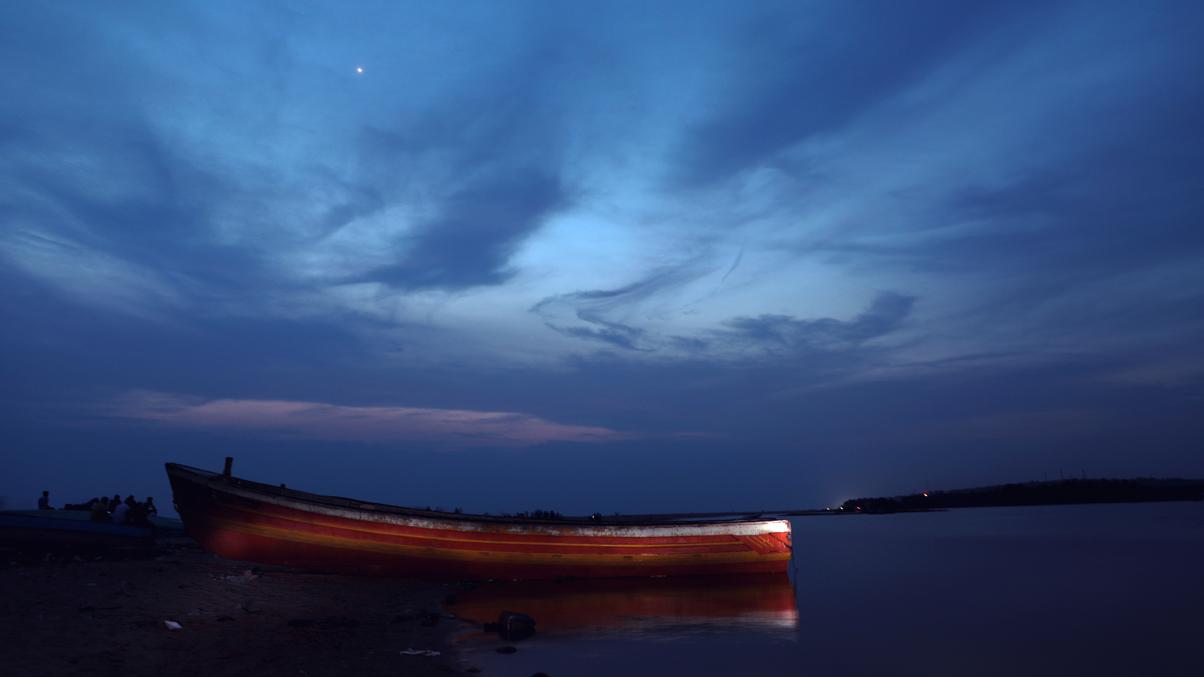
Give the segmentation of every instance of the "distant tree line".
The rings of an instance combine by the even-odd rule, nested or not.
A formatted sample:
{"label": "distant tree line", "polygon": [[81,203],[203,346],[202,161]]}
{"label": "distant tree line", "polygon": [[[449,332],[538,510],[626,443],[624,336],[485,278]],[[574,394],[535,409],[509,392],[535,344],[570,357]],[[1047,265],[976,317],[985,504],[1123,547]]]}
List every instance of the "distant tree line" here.
{"label": "distant tree line", "polygon": [[958,490],[924,492],[900,496],[849,499],[840,506],[843,512],[884,513],[954,508],[1106,503],[1174,501],[1198,501],[1204,499],[1204,480],[1156,479],[1139,478],[1135,479],[1072,479],[1042,482],[1017,483]]}

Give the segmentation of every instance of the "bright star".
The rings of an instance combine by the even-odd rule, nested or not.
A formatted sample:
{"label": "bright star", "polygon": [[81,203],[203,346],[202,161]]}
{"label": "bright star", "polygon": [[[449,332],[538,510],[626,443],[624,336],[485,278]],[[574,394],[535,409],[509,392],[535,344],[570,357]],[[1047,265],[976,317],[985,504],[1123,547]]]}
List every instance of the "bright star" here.
{"label": "bright star", "polygon": [[357,74],[363,74],[364,70],[365,69],[361,66],[356,66],[355,70]]}

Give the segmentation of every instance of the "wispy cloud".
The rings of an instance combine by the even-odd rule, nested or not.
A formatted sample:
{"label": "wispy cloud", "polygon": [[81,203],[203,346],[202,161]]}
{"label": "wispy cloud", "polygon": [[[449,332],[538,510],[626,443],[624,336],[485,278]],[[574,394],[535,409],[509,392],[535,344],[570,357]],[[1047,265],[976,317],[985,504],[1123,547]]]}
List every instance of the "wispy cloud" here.
{"label": "wispy cloud", "polygon": [[600,342],[631,351],[652,351],[660,349],[660,340],[645,329],[622,320],[643,302],[666,291],[680,288],[696,280],[706,272],[693,265],[685,265],[675,268],[656,272],[640,280],[616,289],[600,289],[574,292],[545,298],[533,306],[529,311],[541,317],[548,328],[570,337]]}
{"label": "wispy cloud", "polygon": [[103,413],[111,417],[141,420],[169,426],[220,432],[330,440],[378,442],[416,441],[442,446],[526,446],[552,442],[610,442],[639,436],[602,427],[557,423],[523,413],[391,406],[349,406],[307,401],[238,399],[202,399],[164,393],[142,391],[130,393],[103,408]]}
{"label": "wispy cloud", "polygon": [[696,266],[687,266],[667,272],[662,272],[617,289],[583,291],[546,298],[530,309],[544,319],[547,327],[566,336],[610,345],[630,351],[656,353],[661,357],[694,359],[703,356],[720,359],[753,359],[812,351],[852,351],[900,329],[911,314],[916,301],[915,297],[895,292],[879,292],[863,311],[846,320],[828,317],[804,318],[783,314],[763,314],[756,316],[738,316],[724,321],[718,326],[704,327],[692,336],[657,331],[656,326],[641,326],[638,309],[642,303],[669,290],[689,284],[708,272]]}
{"label": "wispy cloud", "polygon": [[1175,387],[1193,385],[1204,381],[1204,356],[1198,354],[1180,354],[1149,359],[1141,363],[1107,371],[1099,377],[1102,382],[1131,386],[1152,386]]}
{"label": "wispy cloud", "polygon": [[[731,89],[686,136],[687,144],[680,156],[679,179],[688,186],[706,185],[746,170],[774,162],[776,154],[816,136],[839,131],[925,74],[932,65],[989,28],[1001,18],[988,2],[951,10],[934,2],[912,8],[886,3],[839,3],[808,8],[812,21],[790,20],[773,10],[734,21],[723,34],[740,48],[727,52],[733,71],[742,74],[737,81],[723,83]],[[832,39],[827,33],[832,25],[843,26],[842,39]]]}
{"label": "wispy cloud", "polygon": [[915,301],[914,297],[891,292],[883,292],[878,295],[867,309],[848,321],[843,321],[830,318],[814,319],[801,319],[784,315],[766,315],[736,318],[726,323],[728,339],[738,343],[794,349],[844,350],[858,347],[868,341],[885,335],[897,329],[911,312]]}

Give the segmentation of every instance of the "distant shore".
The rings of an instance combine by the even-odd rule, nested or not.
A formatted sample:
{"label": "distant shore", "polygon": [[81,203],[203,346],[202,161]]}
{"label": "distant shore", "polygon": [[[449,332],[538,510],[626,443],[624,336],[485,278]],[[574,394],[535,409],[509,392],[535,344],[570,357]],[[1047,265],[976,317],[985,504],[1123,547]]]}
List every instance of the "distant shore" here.
{"label": "distant shore", "polygon": [[958,508],[989,507],[1009,507],[1080,504],[1197,501],[1204,499],[1204,480],[1139,478],[1135,479],[1088,479],[1084,478],[1007,484],[954,490],[931,491],[888,497],[857,498],[846,501],[839,508],[840,513],[872,513],[917,512]]}
{"label": "distant shore", "polygon": [[[8,675],[254,675],[258,677],[273,675],[382,674],[431,675],[458,674],[472,669],[459,663],[447,644],[449,635],[464,626],[440,612],[440,602],[455,590],[454,586],[370,578],[309,574],[224,560],[203,552],[188,539],[146,555],[121,559],[111,557],[45,554],[36,558],[9,549],[0,565],[0,634],[8,639],[0,645],[0,664]],[[439,651],[439,656],[401,655],[407,649]],[[169,629],[167,620],[179,624],[180,630]]]}

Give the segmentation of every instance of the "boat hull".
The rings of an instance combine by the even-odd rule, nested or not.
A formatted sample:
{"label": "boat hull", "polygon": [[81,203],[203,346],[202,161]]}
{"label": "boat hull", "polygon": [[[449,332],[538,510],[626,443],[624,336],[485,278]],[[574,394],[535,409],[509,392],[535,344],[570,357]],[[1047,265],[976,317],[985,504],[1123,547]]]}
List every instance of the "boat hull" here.
{"label": "boat hull", "polygon": [[450,580],[590,578],[644,576],[727,575],[786,572],[791,553],[789,524],[783,520],[725,521],[634,524],[591,523],[578,520],[549,521],[519,520],[418,511],[307,494],[168,464],[176,506],[191,536],[206,549],[227,558],[290,566],[309,570]]}

